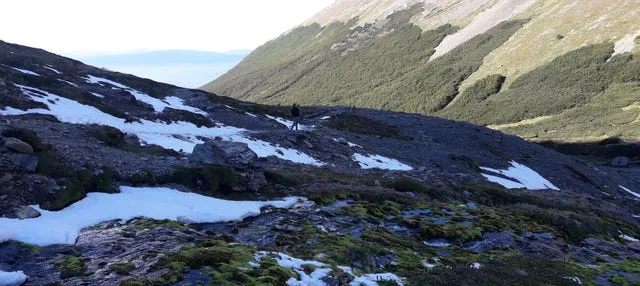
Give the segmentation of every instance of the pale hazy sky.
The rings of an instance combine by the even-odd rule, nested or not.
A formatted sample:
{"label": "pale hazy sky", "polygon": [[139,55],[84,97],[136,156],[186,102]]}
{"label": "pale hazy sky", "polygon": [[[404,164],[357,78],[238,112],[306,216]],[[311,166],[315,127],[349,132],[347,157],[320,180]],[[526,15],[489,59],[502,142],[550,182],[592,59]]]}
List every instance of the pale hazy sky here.
{"label": "pale hazy sky", "polygon": [[157,0],[12,0],[1,3],[2,15],[0,19],[0,40],[41,48],[57,53],[73,56],[120,53],[133,51],[179,49],[226,52],[232,50],[251,50],[299,24],[333,2],[333,0],[177,0],[173,1]]}

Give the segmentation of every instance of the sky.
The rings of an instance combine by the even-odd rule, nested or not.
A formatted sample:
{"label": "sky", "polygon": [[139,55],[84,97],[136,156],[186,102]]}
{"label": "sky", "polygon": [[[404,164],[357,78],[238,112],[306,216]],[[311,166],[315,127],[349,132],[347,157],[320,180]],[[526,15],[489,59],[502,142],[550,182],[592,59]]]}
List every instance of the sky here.
{"label": "sky", "polygon": [[238,50],[252,50],[267,41],[276,37],[299,24],[333,2],[333,0],[182,0],[177,1],[155,0],[17,0],[13,1],[3,1],[0,22],[0,39],[6,41],[40,48],[68,56],[90,56],[138,51],[161,50],[190,50],[224,52]]}
{"label": "sky", "polygon": [[[80,60],[92,65],[191,88],[196,88],[214,79],[230,69],[252,50],[293,28],[331,4],[333,0],[113,0],[3,0],[0,21],[0,40],[43,49],[58,54]],[[211,57],[219,59],[193,62],[185,52],[185,61],[181,62],[174,57],[158,56],[151,58],[144,53],[170,50],[199,51],[222,53]]]}

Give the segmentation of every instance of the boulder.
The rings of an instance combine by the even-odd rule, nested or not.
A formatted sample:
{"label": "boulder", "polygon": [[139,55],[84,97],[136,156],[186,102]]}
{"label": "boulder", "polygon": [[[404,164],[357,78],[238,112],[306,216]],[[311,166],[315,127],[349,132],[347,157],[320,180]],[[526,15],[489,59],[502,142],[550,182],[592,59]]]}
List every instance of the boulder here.
{"label": "boulder", "polygon": [[36,210],[29,206],[21,206],[16,212],[16,217],[19,219],[27,219],[39,217],[41,214]]}
{"label": "boulder", "polygon": [[34,152],[33,147],[27,143],[16,138],[10,137],[5,139],[5,141],[4,145],[9,149],[15,152],[26,154],[33,154]]}
{"label": "boulder", "polygon": [[207,164],[216,164],[247,165],[253,162],[258,157],[256,153],[251,150],[246,143],[234,142],[230,142],[219,140],[212,140],[204,143],[196,145],[191,155],[191,159],[197,161]]}
{"label": "boulder", "polygon": [[611,163],[611,166],[621,168],[628,167],[630,160],[628,157],[620,156],[615,158],[614,158]]}
{"label": "boulder", "polygon": [[478,241],[471,242],[464,245],[464,248],[469,251],[476,253],[484,253],[492,249],[497,248],[508,248],[514,246],[514,241],[509,232],[491,232],[484,234],[482,240]]}
{"label": "boulder", "polygon": [[32,155],[15,153],[11,153],[7,154],[7,156],[12,162],[15,165],[20,167],[25,170],[29,172],[35,172],[38,165],[39,160],[38,157]]}

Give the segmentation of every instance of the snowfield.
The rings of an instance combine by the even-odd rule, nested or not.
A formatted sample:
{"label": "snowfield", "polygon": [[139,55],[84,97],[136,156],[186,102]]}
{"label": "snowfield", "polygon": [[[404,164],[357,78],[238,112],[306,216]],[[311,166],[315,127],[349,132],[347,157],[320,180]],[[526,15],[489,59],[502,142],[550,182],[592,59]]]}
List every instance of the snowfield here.
{"label": "snowfield", "polygon": [[87,78],[85,79],[88,83],[101,85],[105,83],[126,91],[133,95],[137,100],[151,105],[156,113],[160,113],[164,111],[165,108],[170,108],[187,111],[203,115],[207,115],[207,113],[201,110],[194,107],[188,106],[184,104],[182,99],[174,96],[165,97],[164,100],[159,99],[114,81],[90,75],[87,75]]}
{"label": "snowfield", "polygon": [[22,92],[33,100],[45,104],[50,109],[32,109],[24,111],[9,107],[4,110],[0,110],[0,115],[17,115],[35,113],[53,115],[63,122],[77,124],[98,124],[111,126],[124,132],[134,134],[147,144],[154,144],[169,149],[191,153],[196,145],[204,142],[197,137],[213,138],[220,137],[227,141],[246,143],[260,157],[275,156],[282,159],[298,163],[322,166],[326,164],[304,153],[294,149],[285,148],[272,143],[247,137],[247,130],[231,126],[205,127],[199,127],[189,122],[174,122],[169,124],[141,119],[140,122],[125,123],[125,119],[116,117],[105,113],[95,107],[87,105],[41,90],[26,86],[16,85]]}
{"label": "snowfield", "polygon": [[372,169],[376,168],[381,169],[403,171],[409,171],[413,169],[411,166],[402,163],[394,159],[389,158],[379,155],[365,155],[358,153],[354,153],[353,160],[359,164],[362,169]]}
{"label": "snowfield", "polygon": [[301,198],[295,197],[289,197],[279,201],[230,201],[208,197],[193,193],[187,193],[167,188],[144,188],[120,187],[121,193],[114,194],[96,193],[90,193],[83,199],[60,211],[54,212],[43,210],[36,206],[32,206],[41,213],[40,217],[22,220],[16,219],[0,218],[0,241],[15,240],[20,242],[42,246],[57,244],[74,244],[81,230],[105,221],[118,220],[126,221],[139,217],[146,217],[160,220],[164,219],[175,220],[184,218],[195,223],[205,223],[229,221],[239,221],[247,217],[259,215],[261,207],[270,206],[281,208],[290,208]]}
{"label": "snowfield", "polygon": [[21,271],[12,272],[8,272],[0,271],[0,286],[9,286],[20,285],[24,283],[28,277]]}
{"label": "snowfield", "polygon": [[485,167],[480,167],[483,171],[496,174],[499,174],[508,178],[508,179],[489,174],[483,173],[482,174],[488,181],[497,183],[508,189],[517,189],[540,190],[550,189],[553,190],[560,190],[556,186],[536,172],[528,167],[511,160],[509,169],[501,170]]}
{"label": "snowfield", "polygon": [[[287,282],[287,286],[327,285],[322,279],[333,271],[330,265],[318,261],[304,260],[292,257],[283,253],[269,252],[262,251],[255,254],[255,260],[260,261],[265,257],[270,257],[275,259],[280,266],[293,270],[300,276],[299,280],[295,278],[290,278]],[[371,274],[364,274],[360,276],[354,274],[350,267],[338,266],[337,267],[354,278],[350,285],[355,286],[359,286],[363,285],[368,286],[377,286],[379,281],[395,281],[398,285],[402,286],[404,281],[396,275],[391,273]],[[304,265],[310,265],[316,267],[312,273],[308,274],[304,271]]]}

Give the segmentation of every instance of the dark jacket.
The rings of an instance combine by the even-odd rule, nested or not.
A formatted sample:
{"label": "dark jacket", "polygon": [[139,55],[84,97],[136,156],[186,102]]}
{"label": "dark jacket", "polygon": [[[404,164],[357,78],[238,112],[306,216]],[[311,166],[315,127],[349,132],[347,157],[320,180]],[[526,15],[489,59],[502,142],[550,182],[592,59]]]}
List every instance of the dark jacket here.
{"label": "dark jacket", "polygon": [[297,106],[293,106],[295,107],[292,107],[291,111],[291,115],[294,117],[299,117],[300,115],[300,111],[298,107]]}

